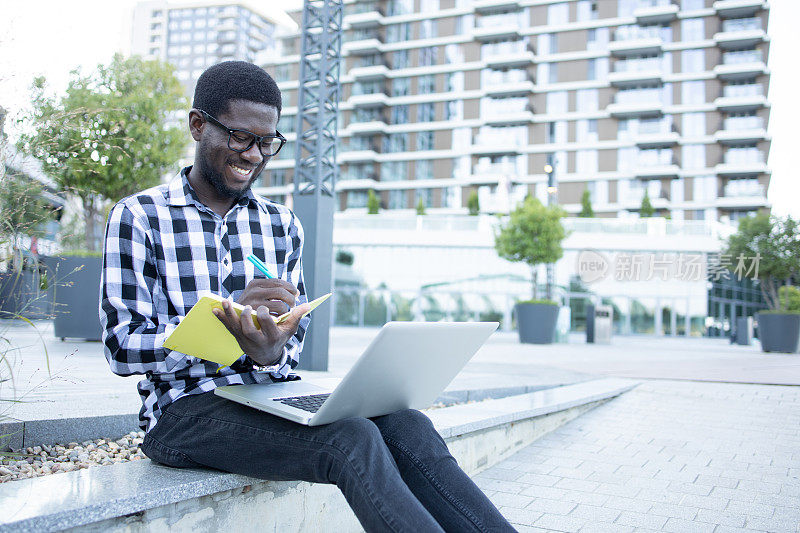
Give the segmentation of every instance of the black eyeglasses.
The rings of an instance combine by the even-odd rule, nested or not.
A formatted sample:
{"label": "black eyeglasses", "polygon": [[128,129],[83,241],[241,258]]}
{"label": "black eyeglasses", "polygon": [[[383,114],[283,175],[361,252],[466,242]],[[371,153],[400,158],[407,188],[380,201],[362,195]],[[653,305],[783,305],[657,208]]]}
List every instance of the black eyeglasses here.
{"label": "black eyeglasses", "polygon": [[235,152],[242,153],[250,149],[256,142],[263,157],[271,157],[276,155],[286,142],[286,138],[277,131],[275,135],[258,136],[253,133],[246,130],[232,129],[223,124],[213,116],[203,110],[199,110],[208,121],[228,132],[229,136],[228,143],[228,147]]}

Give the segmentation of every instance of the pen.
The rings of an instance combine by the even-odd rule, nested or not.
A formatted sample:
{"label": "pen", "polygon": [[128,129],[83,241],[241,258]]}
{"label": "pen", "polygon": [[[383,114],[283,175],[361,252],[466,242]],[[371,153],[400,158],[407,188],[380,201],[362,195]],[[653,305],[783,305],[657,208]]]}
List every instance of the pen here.
{"label": "pen", "polygon": [[246,258],[248,260],[259,270],[270,279],[274,279],[275,277],[269,270],[267,266],[259,259],[253,254],[249,254]]}

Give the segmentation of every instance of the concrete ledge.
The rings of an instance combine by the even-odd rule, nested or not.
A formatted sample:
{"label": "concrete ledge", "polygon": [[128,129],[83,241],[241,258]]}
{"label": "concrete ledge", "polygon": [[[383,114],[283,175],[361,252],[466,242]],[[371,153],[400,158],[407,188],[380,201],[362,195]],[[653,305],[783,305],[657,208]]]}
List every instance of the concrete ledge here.
{"label": "concrete ledge", "polygon": [[[68,529],[84,531],[213,531],[228,530],[320,531],[361,531],[360,526],[336,487],[299,482],[272,482],[210,470],[168,468],[145,460],[0,484],[0,500],[4,512],[0,516],[0,531],[58,531]],[[604,379],[475,404],[433,409],[427,412],[462,467],[471,475],[487,468],[587,410],[636,386],[636,382],[617,379]]]}
{"label": "concrete ledge", "polygon": [[[138,431],[138,406],[137,411],[128,413],[86,417],[25,420],[7,419],[0,423],[0,451],[40,445],[64,444],[70,442],[81,442],[101,438],[116,438],[134,430]],[[548,385],[522,385],[518,386],[445,391],[434,403],[446,406],[461,403],[518,395],[553,388]]]}

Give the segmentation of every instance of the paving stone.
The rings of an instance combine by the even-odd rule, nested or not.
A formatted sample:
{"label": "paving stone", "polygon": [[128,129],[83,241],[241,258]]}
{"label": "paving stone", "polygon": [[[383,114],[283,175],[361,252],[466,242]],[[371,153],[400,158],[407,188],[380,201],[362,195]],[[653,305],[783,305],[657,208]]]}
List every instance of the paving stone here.
{"label": "paving stone", "polygon": [[560,515],[545,514],[534,523],[534,526],[556,531],[571,532],[577,532],[587,525],[587,521],[579,518]]}
{"label": "paving stone", "polygon": [[514,494],[502,492],[498,492],[489,499],[497,506],[503,506],[517,508],[521,509],[524,508],[532,502],[534,498],[518,494]]}
{"label": "paving stone", "polygon": [[561,477],[554,475],[548,475],[529,473],[525,473],[517,480],[521,483],[528,485],[544,486],[551,487],[561,480]]}
{"label": "paving stone", "polygon": [[630,511],[623,511],[617,519],[616,523],[638,527],[643,527],[657,530],[663,528],[668,519],[665,517]]}
{"label": "paving stone", "polygon": [[543,513],[564,515],[568,514],[578,505],[574,502],[548,499],[544,498],[536,498],[525,508],[534,511],[538,511]]}
{"label": "paving stone", "polygon": [[493,469],[488,469],[482,472],[476,477],[480,477],[499,480],[514,481],[521,477],[523,473],[516,470],[510,470],[502,468],[491,468]]}
{"label": "paving stone", "polygon": [[593,523],[605,522],[606,523],[613,523],[616,518],[620,515],[622,511],[615,509],[583,504],[579,504],[570,512],[570,516],[572,516],[586,519]]}
{"label": "paving stone", "polygon": [[593,523],[581,528],[580,533],[631,533],[637,530],[633,527],[620,524],[608,523]]}
{"label": "paving stone", "polygon": [[714,511],[712,510],[702,509],[698,511],[695,520],[708,523],[733,527],[744,527],[746,520],[746,515],[730,511]]}
{"label": "paving stone", "polygon": [[698,514],[698,510],[692,507],[663,503],[654,503],[648,512],[650,514],[674,518],[678,518],[686,520],[693,520]]}
{"label": "paving stone", "polygon": [[800,530],[800,523],[795,519],[783,517],[773,517],[769,518],[765,517],[753,516],[747,519],[746,527],[749,529],[753,529],[772,532],[795,532]]}
{"label": "paving stone", "polygon": [[525,525],[532,524],[545,513],[542,512],[528,509],[522,509],[511,507],[500,507],[499,510],[501,513],[510,523],[518,525],[520,524]]}
{"label": "paving stone", "polygon": [[741,502],[734,500],[730,500],[726,510],[733,513],[740,513],[748,516],[771,517],[774,513],[776,509],[774,506],[752,503]]}
{"label": "paving stone", "polygon": [[675,533],[713,533],[716,527],[716,524],[712,524],[690,521],[678,518],[669,518],[663,527],[663,531]]}

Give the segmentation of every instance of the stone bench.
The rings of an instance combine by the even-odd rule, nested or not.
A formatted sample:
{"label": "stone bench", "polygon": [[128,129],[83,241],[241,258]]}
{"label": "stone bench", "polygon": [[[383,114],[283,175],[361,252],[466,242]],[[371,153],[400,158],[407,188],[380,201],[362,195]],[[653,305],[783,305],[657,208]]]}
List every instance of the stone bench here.
{"label": "stone bench", "polygon": [[[41,532],[71,529],[83,531],[310,531],[362,531],[336,486],[298,482],[273,482],[206,469],[174,469],[143,460],[0,484],[0,531]],[[499,462],[548,432],[600,404],[635,387],[637,382],[620,379],[602,379],[477,403],[456,405],[426,411],[461,466],[472,475]]]}

